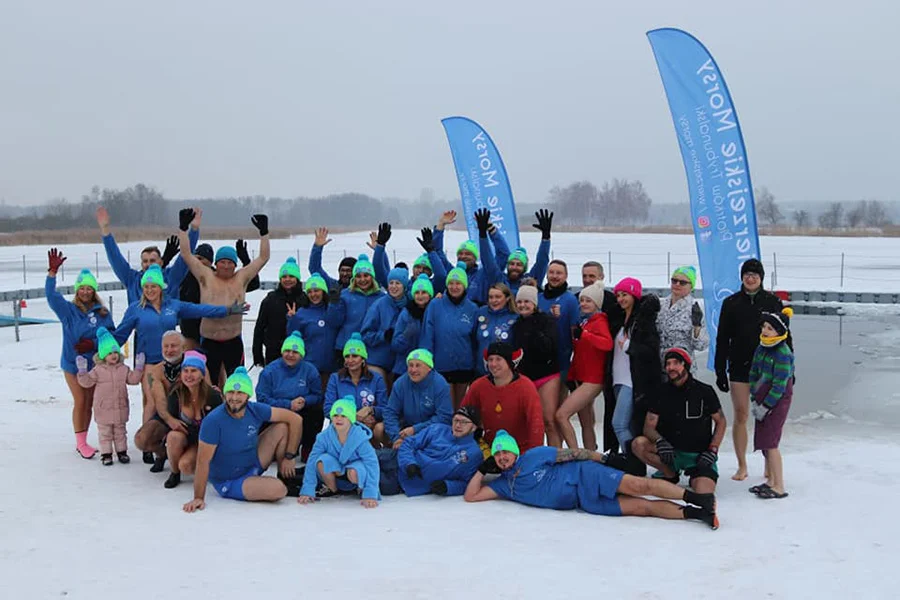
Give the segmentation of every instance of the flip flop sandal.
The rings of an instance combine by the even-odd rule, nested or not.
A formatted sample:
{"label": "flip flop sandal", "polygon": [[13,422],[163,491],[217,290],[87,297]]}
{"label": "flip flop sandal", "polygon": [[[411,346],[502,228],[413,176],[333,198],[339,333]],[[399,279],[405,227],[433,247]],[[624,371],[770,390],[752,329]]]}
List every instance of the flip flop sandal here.
{"label": "flip flop sandal", "polygon": [[762,484],[756,485],[749,488],[749,492],[757,495],[762,491],[767,488],[769,488],[768,484],[764,483]]}
{"label": "flip flop sandal", "polygon": [[780,499],[784,498],[788,496],[787,492],[783,493],[779,493],[770,487],[767,487],[759,492],[756,496],[762,499]]}

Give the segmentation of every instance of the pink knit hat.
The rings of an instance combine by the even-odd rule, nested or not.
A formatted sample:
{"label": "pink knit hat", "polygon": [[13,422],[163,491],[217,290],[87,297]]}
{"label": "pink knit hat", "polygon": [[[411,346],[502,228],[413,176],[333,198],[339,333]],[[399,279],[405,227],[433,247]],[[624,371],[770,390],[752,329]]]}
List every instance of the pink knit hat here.
{"label": "pink knit hat", "polygon": [[625,292],[631,295],[638,300],[642,297],[642,284],[638,279],[627,277],[617,283],[613,291],[617,294],[620,292]]}

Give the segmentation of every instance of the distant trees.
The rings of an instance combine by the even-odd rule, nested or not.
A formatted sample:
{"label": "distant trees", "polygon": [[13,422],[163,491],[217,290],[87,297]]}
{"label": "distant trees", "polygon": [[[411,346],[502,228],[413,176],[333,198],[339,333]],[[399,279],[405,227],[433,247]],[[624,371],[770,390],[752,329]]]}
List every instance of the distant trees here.
{"label": "distant trees", "polygon": [[819,216],[818,220],[821,228],[832,230],[840,228],[842,223],[843,213],[843,205],[839,202],[832,202],[824,213]]}
{"label": "distant trees", "polygon": [[773,226],[777,226],[784,218],[775,200],[774,196],[765,186],[754,191],[754,196],[757,215],[763,223]]}
{"label": "distant trees", "polygon": [[807,210],[795,210],[792,216],[794,222],[797,229],[806,229],[810,227],[811,221],[811,216]]}
{"label": "distant trees", "polygon": [[614,179],[610,182],[605,182],[600,190],[590,181],[575,182],[565,187],[554,186],[549,192],[548,205],[555,210],[560,223],[568,225],[592,225],[611,226],[632,225],[647,222],[652,201],[640,181]]}

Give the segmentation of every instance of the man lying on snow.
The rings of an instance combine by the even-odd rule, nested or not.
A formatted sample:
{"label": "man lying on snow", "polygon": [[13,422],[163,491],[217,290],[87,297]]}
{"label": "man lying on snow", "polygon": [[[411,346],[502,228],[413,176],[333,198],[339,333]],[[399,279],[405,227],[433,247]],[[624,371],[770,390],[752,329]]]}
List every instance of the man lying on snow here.
{"label": "man lying on snow", "polygon": [[[464,497],[469,503],[503,498],[533,506],[560,510],[580,508],[589,513],[610,516],[651,516],[668,519],[693,519],[705,522],[713,529],[718,529],[718,520],[715,513],[715,496],[686,490],[666,481],[636,477],[602,464],[606,456],[597,452],[584,449],[559,449],[551,447],[535,447],[521,455],[515,439],[503,430],[496,433],[492,447],[492,456],[484,461],[467,486]],[[501,470],[501,476],[484,486],[483,478],[495,466]],[[648,500],[641,496],[654,496],[668,500]],[[669,500],[683,500],[688,505],[684,506]]]}

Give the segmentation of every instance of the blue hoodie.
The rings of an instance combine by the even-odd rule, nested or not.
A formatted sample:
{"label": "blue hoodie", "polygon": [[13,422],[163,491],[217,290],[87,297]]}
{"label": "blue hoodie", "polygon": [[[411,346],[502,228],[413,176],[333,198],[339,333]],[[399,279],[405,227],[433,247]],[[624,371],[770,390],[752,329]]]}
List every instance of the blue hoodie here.
{"label": "blue hoodie", "polygon": [[81,339],[90,339],[94,341],[95,348],[81,355],[88,360],[88,369],[93,368],[93,358],[97,348],[96,329],[101,326],[111,331],[116,328],[112,318],[108,313],[102,316],[98,313],[103,307],[99,304],[93,306],[87,313],[83,312],[73,303],[66,300],[56,288],[56,277],[47,277],[45,283],[45,294],[49,306],[59,319],[62,326],[63,336],[62,351],[60,361],[60,368],[68,373],[77,374],[75,359],[79,355],[73,346]]}
{"label": "blue hoodie", "polygon": [[179,319],[193,319],[206,317],[219,318],[227,316],[227,307],[185,302],[163,296],[159,313],[149,302],[143,306],[138,302],[131,304],[126,311],[122,320],[113,335],[121,345],[127,340],[133,329],[138,329],[135,338],[136,352],[145,354],[147,364],[162,362],[162,336],[167,331],[175,329]]}
{"label": "blue hoodie", "polygon": [[[401,312],[394,327],[394,333],[391,342],[391,349],[395,357],[392,372],[398,376],[406,373],[406,360],[408,353],[419,347],[424,315],[424,311],[411,303]],[[421,317],[415,318],[420,311],[422,312]]]}
{"label": "blue hoodie", "polygon": [[421,347],[427,349],[434,355],[435,369],[441,372],[460,370],[475,370],[474,354],[474,340],[476,328],[476,315],[477,307],[469,298],[463,298],[459,304],[455,304],[447,294],[432,301],[426,310],[419,342]]}
{"label": "blue hoodie", "polygon": [[310,274],[317,273],[325,280],[329,289],[340,289],[340,280],[332,278],[326,272],[322,266],[322,262],[323,246],[319,246],[314,243],[311,250],[308,263],[308,269]]}
{"label": "blue hoodie", "polygon": [[[400,485],[408,497],[430,494],[430,485],[434,482],[443,480],[447,486],[447,496],[463,495],[469,481],[475,473],[483,460],[483,452],[472,434],[459,438],[454,437],[450,426],[443,424],[433,424],[403,441],[397,453]],[[410,479],[406,473],[407,466],[414,464],[420,467],[423,476]]]}
{"label": "blue hoodie", "polygon": [[484,363],[484,353],[490,344],[496,341],[506,342],[516,348],[513,336],[513,326],[518,316],[510,310],[505,304],[501,309],[495,311],[487,306],[480,307],[476,313],[477,326],[476,333],[476,345],[475,366],[479,376],[487,373]]}
{"label": "blue hoodie", "polygon": [[[375,278],[383,288],[387,288],[390,267],[384,246],[376,245],[373,255],[372,261],[375,271]],[[428,256],[432,266],[432,275],[430,278],[435,294],[442,293],[445,289],[445,281],[448,272],[440,258],[436,252],[431,252]],[[411,275],[405,289],[410,290],[412,285],[416,279],[416,275]]]}
{"label": "blue hoodie", "polygon": [[334,348],[342,351],[346,342],[354,332],[361,332],[364,319],[370,307],[385,294],[382,290],[367,294],[347,288],[341,291],[340,302],[335,305],[337,317],[341,325],[336,338]]}
{"label": "blue hoodie", "polygon": [[397,440],[402,429],[412,426],[417,434],[428,425],[435,423],[450,424],[453,410],[449,385],[441,374],[433,370],[420,382],[415,384],[406,374],[399,378],[393,385],[389,400],[383,410],[385,431],[392,442]]}
{"label": "blue hoodie", "polygon": [[[140,300],[142,293],[141,279],[144,272],[132,268],[121,252],[112,234],[101,237],[110,264],[116,276],[125,288],[129,305]],[[174,298],[178,298],[180,285],[189,271],[181,256],[177,256],[174,262],[163,270],[164,278],[167,286],[163,291],[164,295]],[[188,231],[191,253],[195,250],[200,235],[198,230],[191,227]]]}
{"label": "blue hoodie", "polygon": [[[479,268],[477,264],[473,267],[467,269],[468,282],[467,297],[481,306],[486,303],[488,290],[491,285],[502,280],[503,276],[498,265],[498,261],[501,256],[499,252],[496,256],[489,240],[486,236],[478,239],[479,249],[479,257],[483,268]],[[433,254],[437,254],[437,258],[443,265],[447,272],[456,266],[456,261],[451,264],[443,250],[443,243],[444,231],[434,230],[433,240],[436,253],[430,253],[429,257],[434,265],[434,259]],[[506,257],[510,254],[501,234],[495,233],[490,239],[494,241],[495,246],[500,242],[506,249]],[[505,257],[502,264],[506,264]]]}
{"label": "blue hoodie", "polygon": [[[570,366],[573,349],[572,340],[572,329],[581,323],[580,306],[578,299],[569,291],[565,291],[560,295],[548,299],[545,295],[547,291],[545,286],[545,290],[539,293],[538,304],[540,311],[550,314],[550,307],[556,304],[560,305],[560,316],[557,320],[558,330],[558,341],[559,363],[561,371],[566,372]],[[555,295],[555,291],[551,291],[551,295]]]}
{"label": "blue hoodie", "polygon": [[[300,494],[306,496],[314,497],[318,481],[317,469],[320,460],[327,471],[345,473],[347,469],[353,469],[357,472],[359,484],[363,499],[380,499],[379,485],[380,477],[380,468],[376,453],[370,442],[372,431],[360,422],[351,424],[346,441],[342,446],[333,425],[318,434],[307,461]],[[352,483],[349,489],[356,488]],[[348,484],[343,485],[345,490]]]}
{"label": "blue hoodie", "polygon": [[362,324],[361,334],[368,353],[367,363],[390,371],[394,364],[394,353],[391,346],[391,341],[386,338],[385,334],[387,330],[392,330],[392,336],[397,334],[395,326],[399,316],[406,304],[408,298],[405,294],[398,300],[386,294],[375,301],[368,310]]}
{"label": "blue hoodie", "polygon": [[[525,272],[514,282],[510,281],[505,269],[508,261],[502,263],[501,269],[503,269],[502,282],[506,284],[511,290],[514,297],[517,293],[523,279],[530,277],[534,278],[537,282],[538,289],[541,289],[549,265],[550,255],[550,240],[542,240],[531,269]],[[500,252],[498,247],[498,264],[500,264],[499,257]]]}
{"label": "blue hoodie", "polygon": [[303,360],[314,365],[320,373],[333,373],[336,369],[334,349],[336,337],[341,324],[340,309],[334,304],[329,305],[324,302],[298,309],[294,316],[289,319],[286,330],[287,335],[294,331],[299,331],[305,343],[307,353]]}
{"label": "blue hoodie", "polygon": [[376,421],[382,421],[383,417],[382,412],[388,398],[386,385],[382,376],[374,371],[368,371],[368,375],[363,375],[355,386],[351,377],[344,368],[331,374],[327,383],[324,399],[324,412],[327,417],[335,401],[344,397],[349,396],[355,398],[357,410],[365,406],[369,406],[373,408]]}
{"label": "blue hoodie", "polygon": [[315,366],[305,359],[301,359],[299,363],[293,367],[288,366],[280,357],[266,366],[260,375],[256,388],[257,400],[271,406],[290,410],[292,400],[297,397],[304,397],[306,401],[306,406],[318,405],[322,403],[321,380],[318,371]]}

